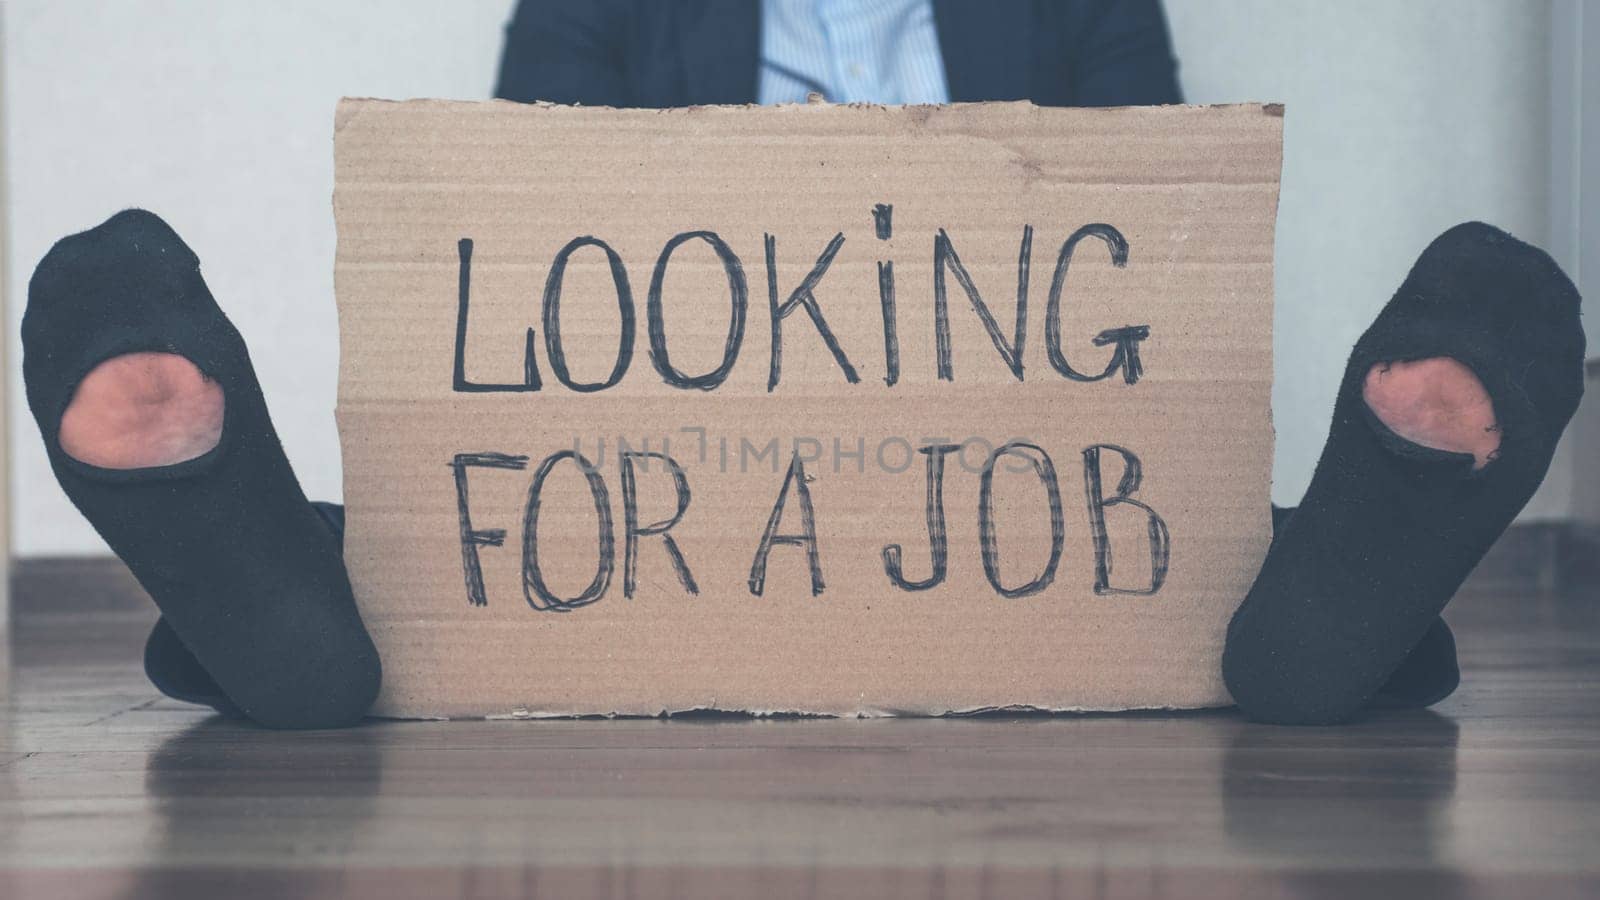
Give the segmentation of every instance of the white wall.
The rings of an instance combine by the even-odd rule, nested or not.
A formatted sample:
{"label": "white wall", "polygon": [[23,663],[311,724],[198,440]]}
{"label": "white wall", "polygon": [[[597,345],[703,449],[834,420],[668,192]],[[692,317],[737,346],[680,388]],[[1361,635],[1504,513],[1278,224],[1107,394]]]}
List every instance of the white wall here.
{"label": "white wall", "polygon": [[1573,191],[1577,199],[1579,228],[1578,247],[1581,257],[1578,263],[1579,286],[1585,291],[1585,313],[1590,324],[1590,357],[1600,359],[1600,0],[1568,0],[1578,5],[1578,19],[1574,41],[1579,56],[1578,64],[1570,74],[1577,93],[1576,106],[1579,111],[1578,162],[1574,175]]}
{"label": "white wall", "polygon": [[18,556],[103,551],[103,544],[56,487],[23,397],[16,335],[29,274],[55,238],[93,225],[124,206],[145,206],[166,218],[198,253],[213,294],[246,337],[288,455],[310,497],[340,497],[339,450],[333,416],[337,363],[336,315],[333,301],[332,116],[339,96],[484,98],[490,95],[511,0],[386,0],[370,3],[339,0],[11,0],[5,6],[4,83],[6,186],[10,207],[7,339],[11,342],[10,396],[14,546]]}
{"label": "white wall", "polygon": [[[1552,131],[1558,142],[1552,181],[1553,241],[1569,234],[1564,257],[1583,295],[1591,358],[1600,359],[1600,0],[1555,0],[1553,23],[1553,83],[1558,127]],[[1568,452],[1572,478],[1572,517],[1592,530],[1600,531],[1600,372],[1588,378],[1588,391],[1569,435]]]}
{"label": "white wall", "polygon": [[[1276,375],[1273,398],[1278,441],[1273,494],[1276,503],[1295,504],[1308,484],[1330,421],[1331,408],[1350,348],[1432,237],[1462,220],[1483,219],[1541,246],[1549,237],[1548,171],[1550,152],[1549,77],[1550,5],[1526,0],[1226,0],[1166,0],[1184,88],[1191,103],[1278,99],[1286,103],[1285,158],[1276,250]],[[1528,516],[1556,515],[1566,502],[1558,489],[1535,499]]]}
{"label": "white wall", "polygon": [[[338,445],[332,417],[336,370],[332,291],[331,116],[338,95],[481,97],[489,95],[510,0],[388,0],[384,2],[184,0],[10,0],[3,45],[6,173],[11,209],[8,335],[13,345],[28,273],[52,241],[128,205],[144,205],[166,216],[198,251],[215,294],[249,340],[281,434],[310,496],[339,497]],[[1280,100],[1288,102],[1285,178],[1278,235],[1278,376],[1274,397],[1279,442],[1274,497],[1292,504],[1310,480],[1347,350],[1432,235],[1461,220],[1482,217],[1541,245],[1548,238],[1550,4],[1525,0],[1167,0],[1185,87],[1191,101]],[[55,487],[16,379],[11,381],[15,547],[20,555],[96,552],[102,545]],[[1540,498],[1532,513],[1559,514],[1567,495]]]}

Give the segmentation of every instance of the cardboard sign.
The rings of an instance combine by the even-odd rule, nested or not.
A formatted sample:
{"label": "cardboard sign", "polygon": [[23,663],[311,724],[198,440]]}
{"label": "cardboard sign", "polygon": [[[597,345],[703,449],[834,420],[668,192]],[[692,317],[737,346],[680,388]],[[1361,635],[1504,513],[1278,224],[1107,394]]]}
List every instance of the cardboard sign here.
{"label": "cardboard sign", "polygon": [[1225,705],[1219,662],[1225,624],[1252,581],[1269,539],[1272,248],[1281,154],[1281,106],[1066,110],[1017,103],[898,108],[817,106],[646,111],[488,103],[351,101],[340,104],[336,125],[337,291],[343,344],[338,415],[344,452],[348,570],[386,670],[377,714],[397,716],[648,714],[702,708],[842,714],[929,714],[1013,706],[1061,710]]}

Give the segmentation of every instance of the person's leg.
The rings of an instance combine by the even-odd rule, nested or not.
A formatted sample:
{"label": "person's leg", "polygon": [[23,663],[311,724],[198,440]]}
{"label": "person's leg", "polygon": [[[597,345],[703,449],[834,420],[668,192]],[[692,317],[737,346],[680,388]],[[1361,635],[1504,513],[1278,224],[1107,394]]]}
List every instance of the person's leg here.
{"label": "person's leg", "polygon": [[[1229,625],[1223,661],[1223,677],[1240,708],[1252,718],[1281,723],[1331,723],[1355,717],[1395,677],[1403,673],[1413,652],[1453,656],[1453,642],[1434,630],[1440,610],[1541,482],[1556,444],[1581,395],[1584,345],[1577,290],[1546,254],[1486,225],[1471,223],[1447,231],[1425,250],[1397,293],[1356,345],[1338,395],[1329,439],[1306,497],[1271,546],[1257,580]],[[1415,697],[1437,691],[1419,683]]]}
{"label": "person's leg", "polygon": [[163,221],[146,211],[129,210],[86,232],[59,240],[34,271],[22,327],[25,390],[56,475],[66,493],[157,602],[176,642],[157,636],[155,655],[186,649],[230,704],[254,721],[274,727],[331,727],[359,720],[376,695],[380,676],[379,659],[357,613],[336,539],[300,490],[279,443],[242,339],[212,299],[193,253]]}

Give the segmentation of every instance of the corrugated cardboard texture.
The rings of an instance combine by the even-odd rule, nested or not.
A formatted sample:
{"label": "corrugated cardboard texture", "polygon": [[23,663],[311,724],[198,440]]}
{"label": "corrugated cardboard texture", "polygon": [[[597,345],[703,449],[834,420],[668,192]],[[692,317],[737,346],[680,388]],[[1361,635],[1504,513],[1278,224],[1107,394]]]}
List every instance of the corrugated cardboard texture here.
{"label": "corrugated cardboard texture", "polygon": [[1070,111],[1019,103],[900,108],[822,106],[634,111],[488,103],[351,101],[340,104],[336,125],[337,292],[343,343],[338,415],[344,452],[348,572],[386,668],[377,714],[397,716],[648,714],[697,708],[838,714],[937,713],[1007,706],[1094,710],[1227,704],[1218,664],[1226,622],[1249,585],[1269,540],[1272,239],[1280,168],[1282,108],[1267,105]]}

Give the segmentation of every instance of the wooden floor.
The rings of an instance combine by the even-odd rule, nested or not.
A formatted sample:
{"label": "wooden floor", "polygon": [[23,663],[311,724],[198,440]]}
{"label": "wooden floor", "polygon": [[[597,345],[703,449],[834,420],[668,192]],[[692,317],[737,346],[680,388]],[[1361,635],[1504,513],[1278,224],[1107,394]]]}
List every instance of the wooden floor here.
{"label": "wooden floor", "polygon": [[1450,607],[1466,670],[1463,689],[1432,712],[1387,713],[1348,728],[1290,729],[1249,725],[1233,713],[855,721],[722,719],[434,723],[376,722],[353,731],[291,734],[257,731],[158,696],[141,676],[137,653],[151,614],[91,598],[87,612],[66,578],[57,597],[34,597],[12,628],[0,727],[0,898],[35,898],[521,897],[580,898],[1041,897],[1600,897],[1600,590],[1507,590],[1478,583]]}

